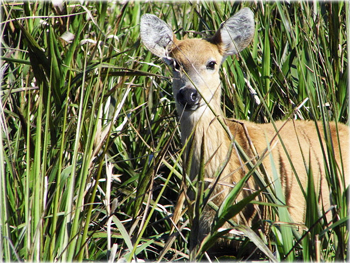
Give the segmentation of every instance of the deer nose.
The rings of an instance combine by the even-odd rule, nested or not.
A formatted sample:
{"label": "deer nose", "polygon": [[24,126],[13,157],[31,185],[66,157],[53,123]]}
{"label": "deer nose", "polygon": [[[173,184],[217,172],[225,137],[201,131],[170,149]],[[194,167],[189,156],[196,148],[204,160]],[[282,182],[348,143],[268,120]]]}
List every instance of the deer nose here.
{"label": "deer nose", "polygon": [[193,88],[185,87],[181,89],[180,89],[177,95],[177,101],[187,110],[196,110],[199,105],[199,100],[200,102],[201,97],[197,90]]}

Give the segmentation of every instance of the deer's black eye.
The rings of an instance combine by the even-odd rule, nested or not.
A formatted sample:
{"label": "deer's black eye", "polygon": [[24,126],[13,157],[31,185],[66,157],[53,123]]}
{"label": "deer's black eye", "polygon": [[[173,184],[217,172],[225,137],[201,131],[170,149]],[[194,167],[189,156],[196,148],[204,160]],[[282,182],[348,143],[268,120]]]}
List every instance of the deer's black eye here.
{"label": "deer's black eye", "polygon": [[216,61],[212,60],[208,62],[206,66],[207,69],[210,70],[214,70],[215,68],[216,63],[217,65]]}
{"label": "deer's black eye", "polygon": [[181,66],[174,58],[173,61],[173,69],[177,71],[179,71],[181,67]]}

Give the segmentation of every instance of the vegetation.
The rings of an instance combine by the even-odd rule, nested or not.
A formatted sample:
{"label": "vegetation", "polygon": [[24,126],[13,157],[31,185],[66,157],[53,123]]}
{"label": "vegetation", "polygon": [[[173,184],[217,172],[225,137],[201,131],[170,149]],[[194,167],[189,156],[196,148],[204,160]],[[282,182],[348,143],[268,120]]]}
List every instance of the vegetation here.
{"label": "vegetation", "polygon": [[[241,2],[208,2],[186,1],[177,3],[167,2],[65,2],[60,6],[53,6],[52,2],[3,2],[1,3],[2,69],[1,95],[0,208],[0,256],[3,261],[46,261],[119,260],[195,260],[206,259],[205,250],[191,251],[189,241],[195,220],[195,213],[176,205],[184,179],[179,128],[171,91],[171,71],[142,46],[139,36],[140,16],[144,13],[156,14],[170,24],[178,36],[200,37],[212,34],[221,23],[243,7],[248,6],[254,11],[257,25],[253,44],[238,57],[228,57],[222,68],[223,106],[228,117],[263,122],[289,118],[319,120],[327,127],[328,120],[348,123],[348,62],[347,27],[350,23],[348,2]],[[337,205],[332,211],[322,211],[314,205],[315,195],[312,188],[306,191],[306,197],[309,202],[307,222],[300,232],[290,225],[277,224],[273,216],[264,222],[269,225],[265,233],[258,234],[242,226],[240,230],[247,234],[240,251],[244,252],[247,243],[254,242],[264,253],[258,254],[262,259],[279,260],[332,261],[347,260],[349,232],[347,224],[349,219],[347,195],[341,190],[344,185],[344,171],[339,171],[331,161],[333,156],[332,144],[326,145],[325,162],[333,202]],[[213,232],[201,249],[210,247],[216,239]],[[218,210],[218,215],[228,214],[229,203]],[[273,211],[283,219],[284,206]],[[321,216],[331,212],[332,220],[328,221]],[[174,213],[180,219],[175,227],[172,217]],[[242,259],[243,253],[235,255],[235,259]],[[327,136],[327,129],[318,136]]]}

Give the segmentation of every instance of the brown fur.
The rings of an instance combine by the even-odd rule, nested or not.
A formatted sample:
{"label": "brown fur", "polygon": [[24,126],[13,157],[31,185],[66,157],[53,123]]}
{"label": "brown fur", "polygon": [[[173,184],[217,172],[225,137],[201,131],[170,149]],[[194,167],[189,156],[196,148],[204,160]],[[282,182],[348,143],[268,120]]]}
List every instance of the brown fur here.
{"label": "brown fur", "polygon": [[[191,39],[181,41],[177,40],[170,55],[179,63],[204,97],[209,97],[208,101],[215,114],[207,107],[199,114],[181,114],[182,108],[178,104],[181,126],[182,140],[184,145],[194,129],[194,154],[190,174],[192,181],[199,172],[201,149],[203,138],[206,147],[205,156],[207,163],[205,169],[205,178],[212,178],[222,162],[226,157],[231,140],[229,136],[218,120],[219,117],[226,122],[234,139],[246,152],[252,159],[254,156],[252,147],[248,142],[248,137],[260,158],[267,149],[267,141],[272,151],[274,164],[279,172],[281,183],[284,190],[289,212],[295,223],[304,223],[306,203],[290,163],[272,124],[258,124],[246,121],[238,122],[223,119],[223,114],[220,106],[221,88],[218,71],[208,75],[203,65],[212,57],[221,62],[223,58],[216,46],[206,40]],[[297,121],[289,120],[275,122],[276,127],[283,142],[292,160],[293,165],[304,189],[306,189],[307,177],[305,165],[309,166],[309,156],[311,156],[312,171],[315,177],[315,185],[319,187],[320,204],[327,210],[330,206],[328,184],[325,178],[322,147],[325,149],[324,141],[320,143],[316,130],[315,123],[311,121]],[[216,187],[213,193],[216,197],[214,201],[218,207],[232,188],[224,185],[238,182],[248,170],[242,163],[237,152],[233,152],[229,162],[221,177],[220,183]],[[340,171],[348,172],[348,162],[349,132],[348,127],[343,124],[338,124],[338,130],[341,142],[341,149],[344,167],[341,167],[339,148],[335,123],[329,123],[336,156]],[[204,213],[200,228],[199,241],[209,232],[214,213],[213,209],[207,208]],[[238,223],[251,224],[257,213],[247,210],[244,215],[237,216],[234,220]],[[175,95],[184,84],[183,78],[187,78],[182,72],[174,72],[174,80],[173,87]],[[272,166],[268,154],[264,160],[263,164],[269,175],[272,176]],[[257,188],[252,180],[247,185],[248,189],[256,190]],[[322,123],[317,123],[322,135]],[[303,155],[306,163],[304,164]]]}
{"label": "brown fur", "polygon": [[[276,128],[271,124],[258,124],[247,121],[226,120],[221,109],[221,83],[219,75],[219,68],[226,56],[236,54],[245,48],[253,38],[254,32],[254,14],[247,8],[245,8],[225,22],[211,39],[193,39],[177,40],[170,29],[163,21],[152,15],[144,15],[141,21],[141,36],[147,48],[173,66],[173,91],[177,104],[177,109],[180,119],[182,142],[185,146],[189,139],[194,149],[191,166],[189,173],[191,180],[195,180],[199,173],[203,142],[204,146],[205,175],[206,187],[213,187],[217,171],[227,157],[232,142],[241,147],[253,162],[259,158],[263,158],[263,165],[272,182],[273,166],[271,162],[271,156],[279,174],[279,179],[283,188],[288,209],[292,218],[295,223],[303,223],[305,219],[306,202],[298,183],[296,174],[299,178],[304,190],[307,185],[307,168],[310,162],[320,203],[326,210],[330,207],[329,188],[326,180],[324,159],[325,141],[320,142],[315,122],[311,121],[300,121],[288,120],[275,122]],[[238,153],[235,147],[221,175],[220,180],[213,190],[213,202],[219,206],[231,190],[233,185],[241,180],[249,169]],[[349,128],[343,124],[330,123],[331,138],[326,139],[332,141],[336,159],[340,174],[345,175],[346,181],[345,185],[341,186],[342,190],[349,185],[348,174]],[[198,243],[210,230],[215,211],[208,206],[204,210],[199,226]],[[237,223],[250,225],[258,216],[263,216],[265,211],[258,212],[254,207],[233,218]],[[242,193],[240,199],[259,188],[251,177]],[[194,101],[182,102],[185,92],[194,92],[196,100],[190,108],[185,108]],[[188,146],[184,154],[185,165],[187,166],[190,147]],[[322,123],[318,122],[317,125],[321,135],[324,136]],[[291,162],[287,157],[283,144],[290,157]],[[215,62],[214,66],[210,66],[210,62]],[[340,146],[338,139],[339,134]]]}

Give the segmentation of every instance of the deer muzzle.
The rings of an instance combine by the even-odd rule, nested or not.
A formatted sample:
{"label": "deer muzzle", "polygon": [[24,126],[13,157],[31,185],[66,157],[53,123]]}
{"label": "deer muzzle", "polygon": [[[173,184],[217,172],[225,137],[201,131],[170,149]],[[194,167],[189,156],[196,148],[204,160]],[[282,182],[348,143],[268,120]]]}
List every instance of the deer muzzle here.
{"label": "deer muzzle", "polygon": [[176,97],[177,97],[177,102],[183,106],[185,110],[191,110],[193,111],[197,109],[200,105],[201,96],[200,95],[197,90],[191,87],[187,87],[187,86],[180,89]]}

